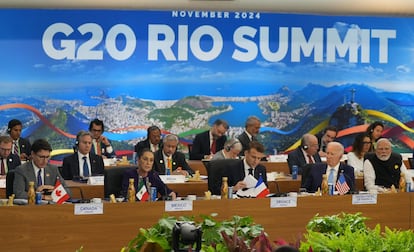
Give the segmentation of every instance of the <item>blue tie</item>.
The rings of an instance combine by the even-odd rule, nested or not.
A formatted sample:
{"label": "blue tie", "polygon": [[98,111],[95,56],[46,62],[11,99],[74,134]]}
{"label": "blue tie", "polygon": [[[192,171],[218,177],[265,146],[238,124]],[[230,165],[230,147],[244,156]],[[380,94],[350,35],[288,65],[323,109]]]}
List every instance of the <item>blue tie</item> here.
{"label": "blue tie", "polygon": [[333,185],[334,183],[334,174],[335,170],[336,169],[332,168],[331,167],[328,179],[328,184]]}
{"label": "blue tie", "polygon": [[37,187],[41,186],[43,183],[42,182],[41,169],[39,169],[37,175]]}
{"label": "blue tie", "polygon": [[89,177],[89,168],[87,162],[87,158],[85,155],[83,158],[84,161],[83,166],[83,176],[85,177]]}

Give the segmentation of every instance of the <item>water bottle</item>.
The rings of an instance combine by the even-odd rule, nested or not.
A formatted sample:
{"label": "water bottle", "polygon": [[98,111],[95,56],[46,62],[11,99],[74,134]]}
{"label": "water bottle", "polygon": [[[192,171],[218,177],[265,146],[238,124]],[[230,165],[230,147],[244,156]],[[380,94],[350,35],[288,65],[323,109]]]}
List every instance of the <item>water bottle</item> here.
{"label": "water bottle", "polygon": [[298,173],[298,167],[297,165],[293,165],[292,168],[292,179],[295,180],[297,179]]}

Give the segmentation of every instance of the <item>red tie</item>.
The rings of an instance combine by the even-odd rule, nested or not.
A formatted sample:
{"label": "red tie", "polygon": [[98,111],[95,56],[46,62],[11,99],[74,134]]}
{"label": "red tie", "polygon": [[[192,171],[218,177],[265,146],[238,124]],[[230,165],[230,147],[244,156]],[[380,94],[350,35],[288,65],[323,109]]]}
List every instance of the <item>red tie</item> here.
{"label": "red tie", "polygon": [[313,164],[314,163],[312,157],[309,155],[307,155],[309,162],[309,164]]}
{"label": "red tie", "polygon": [[0,170],[1,175],[6,175],[4,161],[2,157],[1,160],[1,172]]}
{"label": "red tie", "polygon": [[216,152],[216,140],[214,139],[213,141],[210,149],[211,153],[215,154]]}

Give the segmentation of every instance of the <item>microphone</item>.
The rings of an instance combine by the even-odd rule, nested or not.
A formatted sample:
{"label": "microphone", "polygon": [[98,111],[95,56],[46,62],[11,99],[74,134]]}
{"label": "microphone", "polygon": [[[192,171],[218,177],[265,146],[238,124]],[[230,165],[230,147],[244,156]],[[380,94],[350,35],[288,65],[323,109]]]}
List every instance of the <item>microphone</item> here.
{"label": "microphone", "polygon": [[348,193],[351,194],[358,194],[358,191],[355,191],[354,179],[353,181],[352,178],[351,178],[345,173],[343,169],[342,170],[341,168],[340,173],[342,173],[346,179],[347,181],[347,179],[351,182],[350,187],[350,189]]}

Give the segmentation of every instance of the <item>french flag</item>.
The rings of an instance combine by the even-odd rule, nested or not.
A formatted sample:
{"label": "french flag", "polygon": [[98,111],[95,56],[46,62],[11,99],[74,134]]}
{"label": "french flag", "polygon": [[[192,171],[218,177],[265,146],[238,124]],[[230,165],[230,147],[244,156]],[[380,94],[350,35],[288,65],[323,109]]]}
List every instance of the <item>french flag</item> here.
{"label": "french flag", "polygon": [[263,180],[261,176],[260,176],[258,181],[255,187],[255,192],[256,198],[265,198],[270,192]]}

